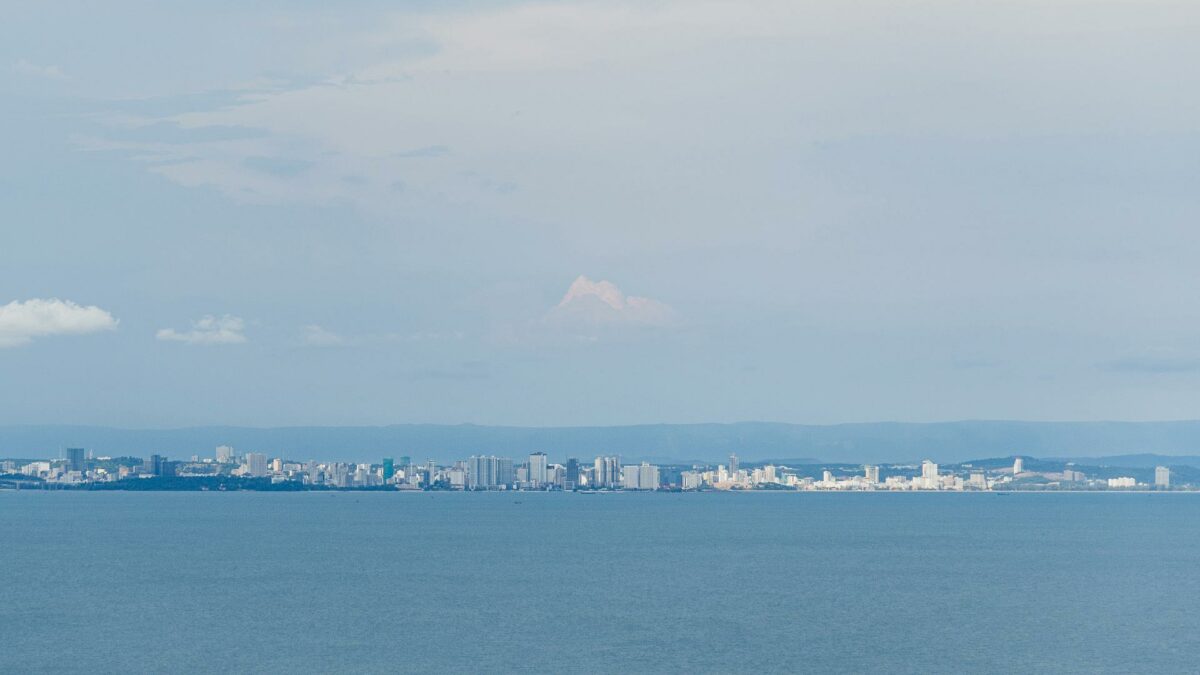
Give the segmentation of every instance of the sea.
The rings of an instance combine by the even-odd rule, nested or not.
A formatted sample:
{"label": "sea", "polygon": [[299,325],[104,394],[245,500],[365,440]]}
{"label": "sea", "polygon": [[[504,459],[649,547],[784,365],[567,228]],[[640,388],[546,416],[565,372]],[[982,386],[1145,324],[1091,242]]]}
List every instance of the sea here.
{"label": "sea", "polygon": [[945,494],[935,493],[462,493],[52,492],[0,491],[0,673],[392,673],[396,672],[667,673],[811,672],[816,673],[1194,673],[1200,671],[1200,493]]}

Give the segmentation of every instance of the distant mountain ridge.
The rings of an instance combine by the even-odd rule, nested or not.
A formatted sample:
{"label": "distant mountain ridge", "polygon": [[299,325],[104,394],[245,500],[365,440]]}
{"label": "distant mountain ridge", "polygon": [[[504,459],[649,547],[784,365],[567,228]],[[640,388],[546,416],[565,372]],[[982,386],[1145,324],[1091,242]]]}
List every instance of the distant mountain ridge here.
{"label": "distant mountain ridge", "polygon": [[65,447],[85,447],[98,454],[147,456],[153,452],[180,460],[195,455],[210,458],[216,445],[229,444],[240,452],[255,451],[299,460],[376,461],[385,456],[450,461],[476,454],[495,454],[517,458],[532,451],[546,451],[556,463],[571,457],[590,459],[599,454],[618,454],[629,460],[652,459],[660,462],[723,461],[733,452],[747,462],[776,458],[810,458],[815,462],[906,462],[927,458],[940,462],[958,462],[980,457],[1030,456],[1090,459],[1093,463],[1114,455],[1200,455],[1200,421],[1138,422],[1072,422],[960,421],[933,423],[899,423],[895,422],[813,425],[761,422],[721,424],[671,424],[589,427],[527,427],[413,424],[367,427],[288,427],[266,428],[215,426],[168,429],[126,429],[92,426],[40,425],[0,426],[0,457],[54,457]]}

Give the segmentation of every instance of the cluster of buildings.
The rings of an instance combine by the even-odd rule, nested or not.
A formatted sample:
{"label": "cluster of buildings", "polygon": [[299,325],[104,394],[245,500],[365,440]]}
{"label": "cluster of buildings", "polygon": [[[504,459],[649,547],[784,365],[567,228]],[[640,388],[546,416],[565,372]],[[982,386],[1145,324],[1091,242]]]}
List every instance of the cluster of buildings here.
{"label": "cluster of buildings", "polygon": [[190,478],[220,477],[269,479],[272,483],[297,482],[305,485],[338,488],[394,487],[400,489],[504,490],[565,490],[588,489],[628,490],[656,490],[663,486],[659,467],[645,462],[623,466],[617,456],[600,456],[587,465],[572,457],[564,464],[551,463],[544,452],[534,452],[519,466],[510,458],[479,455],[447,465],[438,465],[433,460],[415,464],[410,457],[386,458],[379,464],[338,462],[292,461],[253,452],[238,454],[230,445],[216,447],[213,458],[192,457],[190,461],[171,461],[160,455],[153,455],[144,461],[131,458],[91,457],[81,448],[68,448],[63,459],[37,461],[19,464],[12,461],[0,462],[0,474],[18,475],[55,485],[114,482],[129,479],[161,477]]}
{"label": "cluster of buildings", "polygon": [[802,490],[941,490],[990,489],[995,483],[989,483],[982,472],[967,479],[957,474],[940,473],[938,465],[930,461],[922,462],[919,475],[911,476],[897,474],[881,479],[881,467],[877,465],[863,465],[860,473],[852,475],[836,475],[830,470],[823,470],[820,477],[804,476],[787,467],[769,464],[751,469],[741,469],[736,455],[731,455],[729,465],[720,465],[715,469],[683,472],[682,489],[710,489],[723,490],[784,488]]}
{"label": "cluster of buildings", "polygon": [[21,463],[0,461],[0,474],[16,474],[55,486],[110,482],[150,477],[267,479],[273,484],[283,483],[326,488],[366,488],[476,490],[725,490],[962,491],[1008,489],[1114,489],[1171,488],[1171,471],[1165,466],[1156,467],[1153,484],[1140,483],[1132,477],[1089,478],[1069,464],[1055,472],[1026,472],[1023,458],[1016,458],[1011,467],[977,468],[962,464],[947,472],[928,459],[918,466],[896,465],[865,465],[855,472],[822,470],[820,476],[803,475],[800,469],[771,464],[743,468],[736,455],[717,467],[661,467],[645,462],[624,465],[619,456],[597,456],[590,463],[571,458],[564,463],[551,463],[545,452],[533,452],[521,464],[508,457],[478,455],[446,465],[413,462],[410,457],[386,458],[380,463],[290,461],[253,452],[238,454],[230,445],[217,446],[213,458],[192,457],[190,461],[172,461],[156,454],[147,459],[91,457],[81,448],[68,448],[63,459]]}
{"label": "cluster of buildings", "polygon": [[864,464],[859,474],[835,476],[831,470],[823,470],[820,478],[803,476],[785,467],[767,465],[748,470],[740,469],[736,455],[730,457],[728,468],[722,465],[713,470],[682,472],[681,487],[685,489],[767,489],[780,487],[801,490],[835,490],[952,491],[1038,489],[1167,489],[1171,487],[1171,473],[1168,467],[1156,466],[1153,484],[1141,483],[1132,477],[1090,478],[1068,463],[1061,472],[1041,472],[1025,471],[1024,458],[1016,457],[1012,466],[987,469],[958,465],[954,471],[942,471],[938,464],[925,459],[918,467],[894,465],[888,467],[891,474],[881,479],[881,466]]}

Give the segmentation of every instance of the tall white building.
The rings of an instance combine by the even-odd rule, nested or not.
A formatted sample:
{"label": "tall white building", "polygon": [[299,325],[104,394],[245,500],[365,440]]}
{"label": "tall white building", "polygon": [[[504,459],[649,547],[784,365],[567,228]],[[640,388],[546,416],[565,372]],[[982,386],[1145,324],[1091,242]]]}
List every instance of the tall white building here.
{"label": "tall white building", "polygon": [[639,467],[632,465],[622,466],[622,487],[627,490],[635,490],[639,489]]}
{"label": "tall white building", "polygon": [[471,456],[467,463],[467,480],[469,489],[489,489],[508,485],[512,483],[514,479],[513,459],[507,458],[501,458],[493,456]]}
{"label": "tall white building", "polygon": [[940,486],[938,472],[939,468],[937,464],[929,460],[923,460],[921,468],[921,478],[920,487],[924,489],[938,489]]}
{"label": "tall white building", "polygon": [[229,464],[234,462],[234,451],[233,447],[226,445],[221,445],[216,448],[215,452],[216,462],[224,464]]}
{"label": "tall white building", "polygon": [[640,465],[629,465],[622,467],[622,479],[621,486],[627,490],[656,490],[659,486],[659,467],[643,461]]}
{"label": "tall white building", "polygon": [[660,482],[659,469],[657,466],[651,465],[646,462],[642,462],[639,468],[639,489],[648,490],[657,490]]}
{"label": "tall white building", "polygon": [[528,481],[536,487],[543,487],[548,481],[548,466],[547,455],[543,452],[537,452],[529,455],[528,466]]}
{"label": "tall white building", "polygon": [[1016,476],[1024,471],[1023,458],[1017,456],[1014,461],[1013,468],[1013,475]]}
{"label": "tall white building", "polygon": [[763,482],[772,483],[778,482],[776,467],[771,464],[769,464],[762,467],[762,478]]}
{"label": "tall white building", "polygon": [[619,457],[611,456],[599,456],[595,458],[594,467],[593,487],[600,488],[613,488],[621,486],[623,482],[622,469],[620,465]]}
{"label": "tall white building", "polygon": [[244,466],[246,474],[253,477],[261,477],[267,475],[267,455],[260,453],[246,453]]}
{"label": "tall white building", "polygon": [[1158,487],[1169,487],[1170,483],[1170,471],[1168,467],[1162,466],[1156,466],[1155,471],[1155,485]]}
{"label": "tall white building", "polygon": [[874,484],[879,483],[879,466],[873,465],[864,465],[864,477],[867,483]]}

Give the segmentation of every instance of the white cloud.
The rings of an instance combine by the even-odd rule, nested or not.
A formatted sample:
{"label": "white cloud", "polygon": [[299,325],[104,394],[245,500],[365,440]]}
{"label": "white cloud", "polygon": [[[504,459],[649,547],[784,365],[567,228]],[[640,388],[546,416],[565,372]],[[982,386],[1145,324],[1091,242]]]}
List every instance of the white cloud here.
{"label": "white cloud", "polygon": [[24,345],[39,336],[83,334],[116,329],[118,322],[110,313],[96,306],[82,306],[70,301],[54,299],[32,299],[24,301],[14,301],[0,307],[0,348]]}
{"label": "white cloud", "polygon": [[244,333],[244,322],[242,318],[230,315],[218,317],[208,315],[192,323],[192,330],[185,332],[181,332],[168,328],[158,330],[156,334],[157,339],[165,341],[176,341],[188,344],[213,345],[228,344],[237,344],[247,342]]}
{"label": "white cloud", "polygon": [[15,73],[26,76],[40,77],[50,79],[64,79],[67,77],[60,67],[53,65],[41,65],[32,63],[27,60],[22,58],[10,65],[10,70]]}
{"label": "white cloud", "polygon": [[581,274],[572,284],[562,299],[546,316],[550,323],[581,324],[594,326],[615,325],[666,326],[674,321],[675,313],[669,306],[659,301],[645,297],[627,296],[614,284],[605,280],[596,282]]}
{"label": "white cloud", "polygon": [[343,336],[334,332],[328,330],[317,324],[311,324],[303,327],[302,332],[302,338],[304,343],[310,346],[324,347],[343,346],[350,344],[350,340]]}

